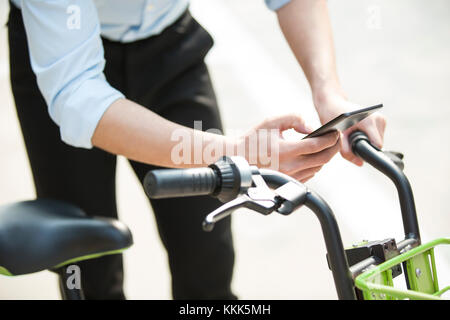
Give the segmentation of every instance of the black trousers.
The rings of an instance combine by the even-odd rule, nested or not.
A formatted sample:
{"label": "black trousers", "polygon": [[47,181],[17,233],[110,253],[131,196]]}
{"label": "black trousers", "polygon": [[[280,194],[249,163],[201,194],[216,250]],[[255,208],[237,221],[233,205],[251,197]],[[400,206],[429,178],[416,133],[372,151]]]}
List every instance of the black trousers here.
{"label": "black trousers", "polygon": [[[156,112],[167,119],[192,128],[194,120],[203,120],[203,129],[222,127],[214,93],[204,58],[213,44],[212,38],[191,16],[188,11],[160,35],[127,44],[103,40],[106,62],[105,75],[111,85],[124,93],[126,97]],[[67,201],[80,207],[90,215],[117,217],[115,186],[116,156],[95,148],[89,150],[71,147],[60,140],[59,128],[49,117],[46,104],[39,90],[31,68],[25,32],[20,10],[11,5],[8,25],[9,41],[11,86],[34,180],[37,198],[52,198]],[[220,205],[217,200],[207,197],[196,197],[165,200],[152,200],[151,204],[155,215],[160,237],[167,251],[172,279],[172,291],[174,299],[230,299],[235,298],[230,289],[234,260],[234,253],[229,219],[218,224],[212,233],[202,232],[201,223],[205,215]],[[124,299],[122,255],[113,255],[80,263],[83,278],[82,283],[87,299]],[[129,161],[136,175],[142,181],[147,171],[156,167],[136,162]],[[123,214],[138,214],[135,212],[127,212]]]}

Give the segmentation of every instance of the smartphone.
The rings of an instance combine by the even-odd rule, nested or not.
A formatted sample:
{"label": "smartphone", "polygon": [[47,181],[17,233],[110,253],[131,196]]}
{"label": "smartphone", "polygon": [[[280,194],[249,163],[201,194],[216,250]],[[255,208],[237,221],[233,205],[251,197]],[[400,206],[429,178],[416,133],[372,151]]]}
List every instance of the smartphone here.
{"label": "smartphone", "polygon": [[374,112],[378,110],[383,107],[382,103],[377,105],[366,108],[345,113],[342,114],[328,122],[316,130],[304,137],[303,139],[321,136],[330,132],[335,131],[344,131],[356,124],[367,117]]}

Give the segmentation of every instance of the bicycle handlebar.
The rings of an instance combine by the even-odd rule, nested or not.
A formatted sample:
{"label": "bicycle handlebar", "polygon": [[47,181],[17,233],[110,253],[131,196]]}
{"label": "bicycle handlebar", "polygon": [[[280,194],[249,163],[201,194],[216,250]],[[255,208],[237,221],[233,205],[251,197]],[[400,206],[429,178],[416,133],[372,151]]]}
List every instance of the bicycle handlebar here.
{"label": "bicycle handlebar", "polygon": [[210,195],[214,193],[218,187],[219,178],[216,172],[211,168],[205,168],[175,169],[162,169],[149,171],[144,180],[144,188],[148,196],[155,199],[179,197],[197,196],[204,195]]}
{"label": "bicycle handlebar", "polygon": [[[352,277],[352,272],[349,268],[342,242],[338,225],[331,209],[320,196],[304,187],[300,189],[303,195],[300,199],[291,193],[299,188],[290,189],[293,183],[300,184],[296,180],[279,172],[249,166],[244,158],[236,158],[224,158],[207,168],[185,169],[166,169],[149,171],[144,180],[144,187],[147,194],[150,198],[166,198],[205,195],[212,195],[227,203],[223,206],[224,210],[233,211],[236,207],[244,206],[264,214],[277,210],[281,214],[287,213],[279,210],[279,200],[288,202],[292,200],[291,207],[298,207],[303,204],[314,212],[319,220],[321,225],[329,257],[337,292],[340,299],[356,299]],[[401,158],[392,153],[382,151],[370,144],[368,137],[363,132],[357,131],[350,135],[349,140],[354,153],[386,175],[395,183],[399,195],[406,238],[405,242],[414,239],[420,242],[420,237],[412,190],[408,180],[402,171],[402,163]],[[276,190],[275,196],[266,193],[267,185]],[[215,219],[220,220],[225,211],[215,212]],[[233,203],[233,199],[242,201]],[[266,187],[259,188],[261,183]],[[255,193],[255,189],[259,189],[259,193]],[[288,215],[293,210],[287,210]]]}
{"label": "bicycle handlebar", "polygon": [[144,188],[149,198],[159,199],[164,198],[185,197],[192,196],[211,195],[216,197],[223,202],[227,202],[237,197],[241,191],[249,188],[252,184],[252,169],[244,158],[236,157],[231,158],[223,157],[216,162],[205,168],[173,169],[166,169],[152,170],[148,172],[144,179]]}
{"label": "bicycle handlebar", "polygon": [[[339,299],[356,299],[351,272],[346,258],[338,225],[332,210],[320,196],[309,190],[294,179],[286,175],[276,171],[265,169],[259,169],[249,166],[243,158],[227,158],[220,160],[208,168],[194,169],[166,169],[150,171],[144,179],[144,187],[148,196],[152,198],[163,198],[200,195],[212,195],[226,202],[234,199],[252,187],[258,180],[252,182],[252,174],[259,175],[269,187],[279,190],[280,194],[282,186],[288,186],[290,182],[304,187],[299,189],[304,191],[305,195],[303,203],[297,203],[297,207],[303,204],[314,212],[320,222],[328,254],[330,258],[330,263],[337,292]],[[257,209],[252,201],[247,201],[252,199],[241,198],[246,201],[250,209]],[[255,203],[264,198],[264,193],[256,195]],[[223,206],[231,205],[233,200]],[[282,193],[289,198],[289,193]],[[218,214],[217,218],[222,219]],[[240,206],[239,202],[236,207]]]}
{"label": "bicycle handlebar", "polygon": [[414,238],[420,241],[420,236],[415,205],[412,189],[408,180],[401,167],[394,162],[386,153],[393,154],[389,152],[384,152],[371,144],[366,134],[360,131],[356,131],[350,134],[349,141],[353,151],[353,152],[376,169],[380,171],[392,180],[397,188],[401,209],[404,230],[406,238]]}

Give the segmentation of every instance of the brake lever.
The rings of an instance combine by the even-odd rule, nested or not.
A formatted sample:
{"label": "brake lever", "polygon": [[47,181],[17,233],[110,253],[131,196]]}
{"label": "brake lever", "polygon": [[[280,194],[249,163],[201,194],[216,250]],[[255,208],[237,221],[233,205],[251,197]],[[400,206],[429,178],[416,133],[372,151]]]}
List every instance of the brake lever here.
{"label": "brake lever", "polygon": [[270,214],[280,206],[279,198],[276,193],[269,188],[259,173],[255,172],[252,175],[252,185],[255,185],[245,190],[246,193],[226,203],[209,214],[208,214],[203,223],[203,227],[204,231],[211,231],[214,227],[215,223],[229,216],[234,211],[239,208],[248,208],[264,215]]}
{"label": "brake lever", "polygon": [[382,153],[394,163],[397,167],[403,171],[404,169],[404,164],[403,160],[404,156],[402,153],[396,151],[392,151],[381,149],[371,144],[376,150]]}
{"label": "brake lever", "polygon": [[254,186],[247,189],[245,194],[239,196],[233,200],[226,203],[209,214],[208,214],[203,223],[203,227],[204,231],[212,231],[214,227],[215,223],[229,216],[234,211],[239,208],[248,208],[266,216],[276,210],[279,214],[287,215],[292,213],[295,209],[303,204],[306,198],[307,190],[305,186],[299,183],[289,182],[280,187],[275,190],[271,190],[267,185],[262,177],[259,173],[254,172],[252,175],[252,181]]}
{"label": "brake lever", "polygon": [[233,212],[237,209],[242,208],[247,208],[258,212],[262,214],[267,215],[273,212],[278,206],[277,201],[268,199],[262,199],[258,200],[252,199],[249,195],[245,194],[238,197],[231,201],[226,203],[209,214],[208,214],[203,222],[203,227],[204,231],[212,231],[214,227],[215,223],[229,216]]}

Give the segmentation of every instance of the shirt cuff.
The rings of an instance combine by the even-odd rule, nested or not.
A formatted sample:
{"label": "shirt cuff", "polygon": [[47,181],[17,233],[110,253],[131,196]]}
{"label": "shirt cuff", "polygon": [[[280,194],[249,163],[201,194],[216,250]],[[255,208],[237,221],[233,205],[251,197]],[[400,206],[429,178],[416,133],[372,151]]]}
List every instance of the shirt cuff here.
{"label": "shirt cuff", "polygon": [[62,117],[60,124],[61,139],[66,143],[70,145],[89,149],[93,147],[91,140],[99,122],[105,112],[114,101],[125,97],[122,93],[110,86],[104,78],[105,77],[97,76],[99,77],[87,79],[75,90],[70,93],[70,97],[64,101],[64,106],[62,106]]}
{"label": "shirt cuff", "polygon": [[268,8],[274,11],[278,10],[279,9],[291,1],[292,0],[265,0],[265,2]]}

